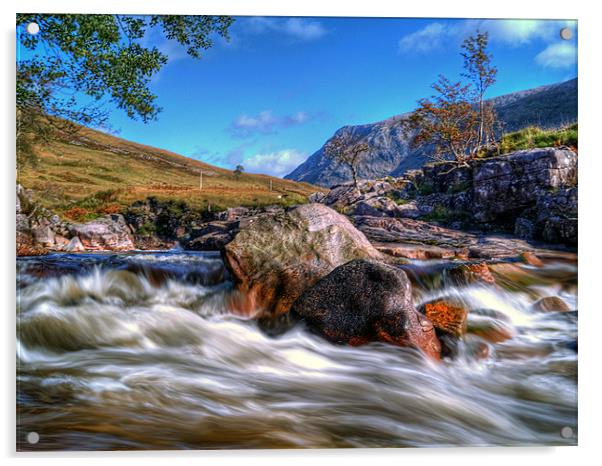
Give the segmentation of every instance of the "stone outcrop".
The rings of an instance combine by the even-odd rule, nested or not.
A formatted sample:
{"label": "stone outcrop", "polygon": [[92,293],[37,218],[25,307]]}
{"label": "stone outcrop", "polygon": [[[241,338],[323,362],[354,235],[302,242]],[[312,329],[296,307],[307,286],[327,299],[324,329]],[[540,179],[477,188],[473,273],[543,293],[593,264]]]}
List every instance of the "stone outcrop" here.
{"label": "stone outcrop", "polygon": [[382,255],[372,245],[361,232],[356,229],[346,217],[321,204],[307,204],[280,213],[265,213],[251,218],[244,224],[239,225],[240,230],[232,241],[225,245],[223,255],[237,288],[262,314],[275,315],[286,313],[303,291],[337,267],[354,259],[381,259]]}
{"label": "stone outcrop", "polygon": [[31,197],[30,193],[21,186],[17,185],[16,221],[17,255],[38,255],[53,251],[80,252],[87,250],[130,250],[135,248],[131,231],[122,215],[110,215],[83,223],[70,223],[62,220],[56,215],[36,203]]}
{"label": "stone outcrop", "polygon": [[438,359],[440,355],[440,345],[431,322],[414,308],[412,301],[411,285],[404,272],[392,266],[372,261],[362,260],[354,260],[338,267],[304,292],[294,303],[291,312],[304,319],[308,326],[332,342],[356,345],[377,341],[417,348],[430,357]]}
{"label": "stone outcrop", "polygon": [[123,216],[119,214],[114,214],[109,216],[96,219],[86,223],[74,224],[69,227],[72,237],[78,237],[82,244],[86,250],[111,250],[116,251],[131,250],[135,248],[132,236],[132,233]]}
{"label": "stone outcrop", "polygon": [[353,217],[372,217],[416,219],[448,226],[454,229],[512,233],[529,240],[539,240],[567,245],[575,245],[577,240],[577,154],[568,148],[545,148],[520,151],[505,155],[471,161],[466,165],[459,165],[453,162],[444,162],[426,165],[422,169],[408,171],[400,178],[360,182],[357,188],[350,184],[339,186],[333,189],[321,202]]}
{"label": "stone outcrop", "polygon": [[449,228],[430,222],[406,218],[396,218],[363,216],[354,218],[357,228],[382,251],[391,255],[415,259],[442,258],[456,257],[465,259],[472,258],[480,258],[484,259],[513,257],[523,252],[532,250],[533,246],[525,241],[505,235],[460,230]]}
{"label": "stone outcrop", "polygon": [[500,219],[513,218],[524,210],[537,205],[539,199],[545,196],[550,199],[549,203],[554,203],[553,191],[566,187],[575,186],[577,182],[577,154],[571,150],[565,149],[545,148],[520,151],[504,156],[496,157],[476,165],[473,170],[473,211],[476,221],[480,223],[495,222]]}

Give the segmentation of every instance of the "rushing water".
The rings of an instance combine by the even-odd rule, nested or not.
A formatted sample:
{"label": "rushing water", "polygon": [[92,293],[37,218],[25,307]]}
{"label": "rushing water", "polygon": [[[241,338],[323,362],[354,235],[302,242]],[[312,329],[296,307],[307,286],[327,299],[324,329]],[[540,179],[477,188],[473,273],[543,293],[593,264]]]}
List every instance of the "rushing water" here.
{"label": "rushing water", "polygon": [[[432,280],[415,288],[416,303],[441,295],[461,297],[476,314],[484,309],[497,311],[514,333],[513,339],[490,345],[488,358],[475,358],[468,338],[458,357],[438,364],[427,361],[414,351],[378,343],[357,347],[331,345],[300,325],[277,337],[265,335],[255,321],[226,312],[231,286],[218,253],[155,253],[54,255],[38,258],[22,258],[18,260],[17,359],[17,434],[19,450],[68,449],[87,450],[118,449],[368,447],[473,445],[555,445],[576,443],[577,393],[576,313],[541,313],[530,309],[537,296],[559,295],[576,310],[576,263],[548,261],[543,269],[522,266],[534,283],[509,290],[483,285],[460,288]],[[39,444],[29,445],[24,439],[32,430],[40,434]],[[417,277],[432,264],[417,262],[411,266]],[[562,427],[571,427],[575,434],[561,436]]]}

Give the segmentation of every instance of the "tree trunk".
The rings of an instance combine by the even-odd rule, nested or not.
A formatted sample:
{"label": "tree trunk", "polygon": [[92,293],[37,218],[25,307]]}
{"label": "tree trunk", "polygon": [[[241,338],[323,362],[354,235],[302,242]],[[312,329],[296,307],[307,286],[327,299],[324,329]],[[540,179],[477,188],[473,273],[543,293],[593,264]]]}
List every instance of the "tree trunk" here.
{"label": "tree trunk", "polygon": [[352,174],[354,184],[354,188],[359,189],[357,175],[355,167],[352,165],[350,165],[350,167]]}

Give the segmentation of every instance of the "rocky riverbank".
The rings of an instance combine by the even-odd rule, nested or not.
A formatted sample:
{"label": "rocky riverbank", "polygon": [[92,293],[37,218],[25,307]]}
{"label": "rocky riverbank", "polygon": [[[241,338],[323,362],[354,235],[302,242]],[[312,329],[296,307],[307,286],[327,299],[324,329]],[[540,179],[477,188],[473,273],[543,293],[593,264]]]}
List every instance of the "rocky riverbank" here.
{"label": "rocky riverbank", "polygon": [[[576,261],[573,249],[577,240],[577,154],[567,149],[536,149],[459,165],[447,162],[425,166],[396,179],[362,181],[358,187],[348,184],[334,188],[330,193],[310,195],[310,204],[290,208],[274,207],[255,209],[239,207],[216,213],[193,211],[184,203],[151,199],[134,203],[121,214],[113,214],[84,223],[67,223],[44,209],[37,208],[24,188],[17,187],[17,246],[19,255],[35,255],[50,251],[72,252],[180,248],[187,250],[220,251],[235,290],[227,301],[230,312],[257,318],[269,332],[285,331],[300,318],[318,334],[333,342],[357,345],[375,341],[413,347],[434,359],[455,355],[458,343],[470,329],[497,342],[513,335],[500,321],[485,314],[470,326],[468,311],[459,301],[445,298],[414,308],[412,286],[444,281],[455,287],[478,283],[497,288],[533,280],[520,264],[539,268],[547,261]],[[540,309],[564,311],[572,310],[557,296],[547,296]],[[412,267],[412,261],[424,261],[429,267]]]}

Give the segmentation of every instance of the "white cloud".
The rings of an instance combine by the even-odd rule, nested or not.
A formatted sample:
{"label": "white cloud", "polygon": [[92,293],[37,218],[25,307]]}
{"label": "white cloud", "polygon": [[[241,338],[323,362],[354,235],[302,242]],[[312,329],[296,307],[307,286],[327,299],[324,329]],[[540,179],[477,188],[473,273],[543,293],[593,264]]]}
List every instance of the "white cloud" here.
{"label": "white cloud", "polygon": [[308,122],[314,118],[314,116],[305,112],[298,112],[288,115],[280,116],[274,115],[271,110],[265,110],[254,115],[243,114],[237,117],[230,125],[229,130],[233,136],[244,138],[256,134],[271,134],[279,128],[286,128],[303,124]]}
{"label": "white cloud", "polygon": [[550,45],[536,56],[535,59],[538,64],[544,67],[553,68],[568,68],[573,66],[577,61],[577,49],[574,44],[568,43],[555,43]]}
{"label": "white cloud", "polygon": [[577,31],[577,22],[568,20],[532,20],[512,19],[490,20],[469,20],[443,24],[438,22],[429,23],[421,29],[402,37],[399,41],[399,50],[403,53],[426,53],[445,48],[448,43],[456,47],[469,35],[478,30],[489,33],[491,43],[500,43],[507,46],[516,47],[535,42],[543,42],[546,48],[535,57],[536,63],[542,66],[559,68],[573,66],[576,62],[576,41],[561,43],[557,43],[561,28],[568,27],[572,29],[575,36]]}
{"label": "white cloud", "polygon": [[319,21],[302,18],[277,18],[253,17],[245,20],[244,25],[247,32],[258,34],[263,34],[269,32],[275,32],[283,34],[298,40],[307,41],[318,39],[325,35],[327,31]]}
{"label": "white cloud", "polygon": [[399,49],[403,52],[427,52],[439,48],[442,44],[443,37],[449,33],[448,28],[440,23],[432,23],[415,32],[401,38],[399,42]]}
{"label": "white cloud", "polygon": [[450,33],[449,28],[440,23],[430,23],[422,29],[402,37],[399,42],[399,50],[402,52],[414,52],[425,53],[441,47],[444,37]]}
{"label": "white cloud", "polygon": [[488,32],[492,42],[498,42],[513,46],[518,46],[526,44],[536,40],[550,41],[558,37],[559,30],[565,24],[557,21],[541,20],[515,19],[510,19],[506,20],[467,20],[463,26],[462,36],[466,36],[477,29]]}
{"label": "white cloud", "polygon": [[286,149],[275,152],[259,154],[244,159],[242,163],[247,172],[268,174],[273,176],[282,177],[294,170],[299,165],[307,159],[307,154],[301,152],[294,149]]}
{"label": "white cloud", "polygon": [[297,18],[289,18],[284,24],[283,31],[292,36],[302,40],[311,40],[320,38],[326,34],[326,31],[320,23],[316,21]]}
{"label": "white cloud", "polygon": [[270,110],[265,110],[254,116],[252,116],[245,114],[240,115],[232,124],[232,130],[236,132],[247,133],[255,132],[266,133],[272,132],[278,120],[272,113]]}

